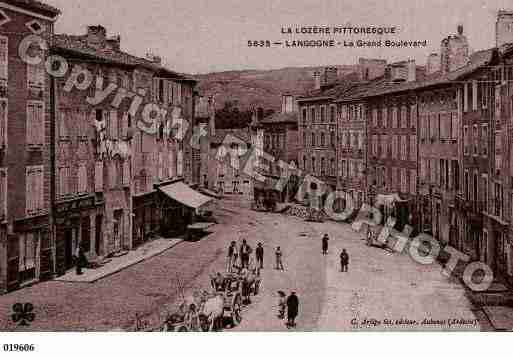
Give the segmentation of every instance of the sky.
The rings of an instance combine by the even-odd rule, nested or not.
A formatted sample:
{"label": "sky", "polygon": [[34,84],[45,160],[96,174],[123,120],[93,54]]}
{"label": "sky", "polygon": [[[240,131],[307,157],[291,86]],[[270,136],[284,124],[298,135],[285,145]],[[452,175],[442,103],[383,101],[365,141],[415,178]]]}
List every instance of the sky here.
{"label": "sky", "polygon": [[[108,36],[121,35],[121,48],[140,57],[149,52],[161,56],[165,64],[175,71],[193,74],[232,70],[253,69],[273,69],[286,67],[307,66],[347,65],[356,63],[359,57],[383,58],[392,61],[414,58],[419,65],[425,64],[427,55],[432,52],[439,52],[441,38],[456,33],[457,24],[462,24],[472,50],[478,50],[495,46],[495,22],[498,9],[513,9],[513,0],[350,0],[147,0],[143,1],[125,0],[42,0],[61,9],[62,14],[56,25],[56,33],[83,34],[87,26],[101,24],[107,28]],[[345,24],[395,27],[399,30],[392,40],[427,40],[428,47],[413,49],[368,48],[352,48],[340,46],[333,48],[248,48],[248,40],[290,41],[294,39],[309,40],[313,39],[346,41],[360,39],[379,40],[379,36],[303,35],[286,35],[281,33],[282,27],[313,26],[336,26]]]}

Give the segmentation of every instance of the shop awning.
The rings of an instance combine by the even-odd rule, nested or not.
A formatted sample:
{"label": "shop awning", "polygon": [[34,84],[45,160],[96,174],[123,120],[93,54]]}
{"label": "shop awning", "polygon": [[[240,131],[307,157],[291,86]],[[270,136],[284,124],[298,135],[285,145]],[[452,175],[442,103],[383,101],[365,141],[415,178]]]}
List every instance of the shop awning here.
{"label": "shop awning", "polygon": [[170,184],[159,187],[159,190],[165,194],[169,197],[181,203],[190,208],[197,209],[206,204],[214,200],[212,198],[204,195],[194,190],[184,183],[182,182],[178,182]]}

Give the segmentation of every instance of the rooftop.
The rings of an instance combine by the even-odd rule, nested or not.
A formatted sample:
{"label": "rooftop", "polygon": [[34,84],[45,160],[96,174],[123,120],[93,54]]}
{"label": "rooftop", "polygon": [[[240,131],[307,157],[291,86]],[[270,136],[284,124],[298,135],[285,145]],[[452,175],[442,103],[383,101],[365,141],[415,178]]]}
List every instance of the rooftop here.
{"label": "rooftop", "polygon": [[61,11],[55,7],[51,6],[39,1],[33,0],[2,0],[3,3],[21,8],[27,10],[29,10],[48,17],[55,17],[61,13]]}

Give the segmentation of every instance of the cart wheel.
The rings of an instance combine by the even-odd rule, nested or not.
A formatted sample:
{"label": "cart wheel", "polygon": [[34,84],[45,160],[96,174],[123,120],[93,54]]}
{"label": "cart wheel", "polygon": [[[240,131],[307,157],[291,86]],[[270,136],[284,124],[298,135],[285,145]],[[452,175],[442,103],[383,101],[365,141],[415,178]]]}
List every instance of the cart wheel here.
{"label": "cart wheel", "polygon": [[237,294],[237,295],[234,300],[232,306],[232,323],[233,327],[239,325],[242,320],[241,309],[241,299],[240,295]]}

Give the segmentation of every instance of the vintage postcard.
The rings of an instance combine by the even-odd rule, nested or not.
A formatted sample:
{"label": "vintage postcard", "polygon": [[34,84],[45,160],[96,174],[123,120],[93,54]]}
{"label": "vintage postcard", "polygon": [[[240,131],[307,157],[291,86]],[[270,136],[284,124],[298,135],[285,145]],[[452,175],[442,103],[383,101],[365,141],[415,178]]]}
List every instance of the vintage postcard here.
{"label": "vintage postcard", "polygon": [[[470,332],[513,331],[513,3],[499,0],[473,1],[326,0],[320,1],[150,0],[146,1],[0,0],[0,333],[82,332],[337,332]],[[6,353],[35,351],[34,344],[7,341],[0,350]]]}

